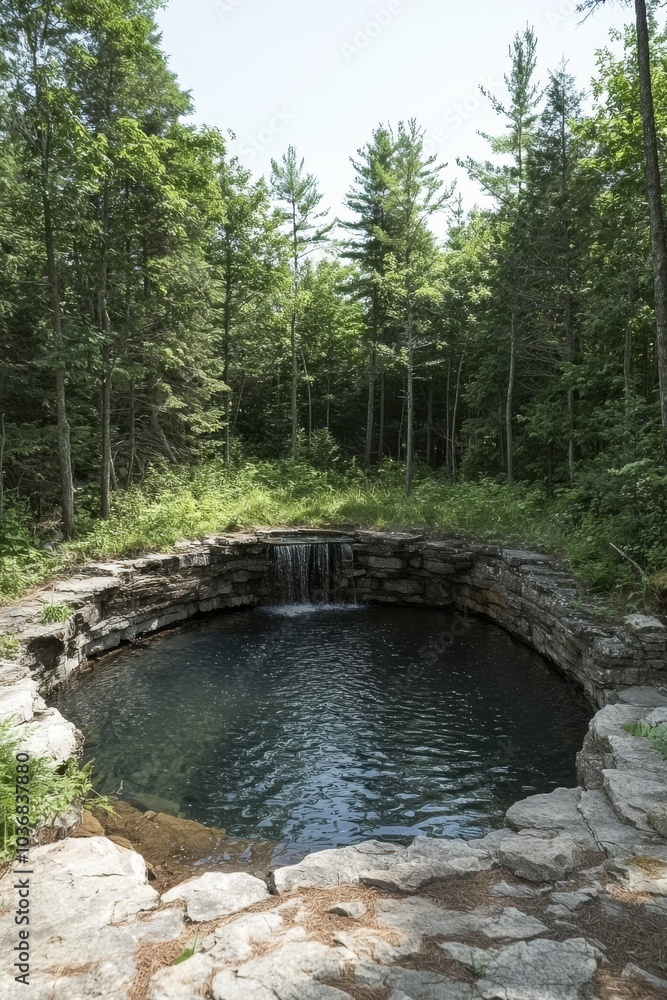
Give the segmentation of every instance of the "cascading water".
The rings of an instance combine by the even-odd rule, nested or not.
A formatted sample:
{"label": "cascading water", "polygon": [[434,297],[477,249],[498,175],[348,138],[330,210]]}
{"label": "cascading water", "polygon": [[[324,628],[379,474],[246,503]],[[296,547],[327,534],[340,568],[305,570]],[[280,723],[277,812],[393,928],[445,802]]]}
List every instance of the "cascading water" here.
{"label": "cascading water", "polygon": [[353,578],[353,567],[354,561],[352,545],[347,542],[315,539],[311,540],[299,538],[292,540],[282,540],[272,545],[278,598],[284,602],[305,604],[317,601],[328,603],[336,599],[338,585],[341,580]]}

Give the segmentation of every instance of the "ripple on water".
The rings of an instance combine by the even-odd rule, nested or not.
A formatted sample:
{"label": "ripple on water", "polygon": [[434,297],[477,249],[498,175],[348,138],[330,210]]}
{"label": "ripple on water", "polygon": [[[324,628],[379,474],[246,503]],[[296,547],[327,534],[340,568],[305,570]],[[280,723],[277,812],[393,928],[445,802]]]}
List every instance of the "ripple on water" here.
{"label": "ripple on water", "polygon": [[418,835],[477,837],[502,824],[507,806],[526,795],[576,784],[575,759],[592,711],[540,657],[493,626],[471,618],[463,634],[431,660],[423,656],[424,648],[452,625],[448,614],[420,610],[332,605],[294,605],[215,616],[139,650],[125,650],[60,690],[55,703],[86,735],[86,759],[95,759],[96,785],[103,794],[117,791],[138,804],[161,802],[164,809],[228,831],[234,837],[281,842],[290,858],[313,847],[340,846],[372,837],[404,842]]}

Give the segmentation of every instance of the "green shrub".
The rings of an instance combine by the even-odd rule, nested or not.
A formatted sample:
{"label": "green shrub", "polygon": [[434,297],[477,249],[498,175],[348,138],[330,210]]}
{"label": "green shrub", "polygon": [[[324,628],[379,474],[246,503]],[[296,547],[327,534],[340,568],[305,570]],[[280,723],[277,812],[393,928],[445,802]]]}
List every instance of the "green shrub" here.
{"label": "green shrub", "polygon": [[[52,761],[44,758],[35,757],[30,759],[29,788],[30,799],[29,826],[31,831],[49,826],[58,815],[66,811],[72,803],[90,804],[110,812],[111,808],[107,800],[96,795],[91,788],[91,763],[80,769],[76,761],[71,760],[61,769],[55,769]],[[17,845],[16,816],[16,755],[20,750],[22,741],[7,721],[0,724],[0,865],[14,859]]]}
{"label": "green shrub", "polygon": [[648,739],[654,748],[667,761],[667,725],[661,725],[653,726],[645,721],[628,725],[624,727],[625,731],[634,736]]}
{"label": "green shrub", "polygon": [[13,660],[17,659],[20,651],[20,645],[17,637],[12,635],[0,634],[0,659]]}
{"label": "green shrub", "polygon": [[72,605],[65,603],[60,604],[56,603],[43,604],[38,614],[38,621],[42,624],[53,624],[65,622],[73,614],[75,610]]}

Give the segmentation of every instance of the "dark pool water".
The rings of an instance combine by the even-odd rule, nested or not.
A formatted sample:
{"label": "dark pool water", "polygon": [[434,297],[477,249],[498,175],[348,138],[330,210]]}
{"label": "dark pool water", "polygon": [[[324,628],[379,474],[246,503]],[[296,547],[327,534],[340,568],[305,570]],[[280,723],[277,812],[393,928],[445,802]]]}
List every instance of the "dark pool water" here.
{"label": "dark pool water", "polygon": [[403,609],[298,606],[229,614],[209,619],[141,649],[123,651],[61,690],[56,704],[86,735],[86,759],[94,758],[97,787],[103,793],[117,792],[132,801],[226,829],[230,836],[281,843],[290,857],[310,849],[344,845],[372,837],[403,842],[418,835],[475,837],[501,825],[509,804],[528,795],[576,784],[575,762],[591,713],[585,702],[538,656],[492,625],[433,612]]}

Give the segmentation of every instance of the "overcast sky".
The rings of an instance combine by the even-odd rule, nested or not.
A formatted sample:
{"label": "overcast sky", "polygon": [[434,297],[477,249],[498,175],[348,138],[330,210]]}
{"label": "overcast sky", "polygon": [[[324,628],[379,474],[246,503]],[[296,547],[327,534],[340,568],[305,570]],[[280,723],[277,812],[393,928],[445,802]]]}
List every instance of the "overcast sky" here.
{"label": "overcast sky", "polygon": [[595,51],[608,43],[610,28],[619,28],[630,19],[632,8],[609,4],[583,24],[573,0],[394,0],[173,0],[159,18],[165,49],[182,86],[193,93],[197,121],[237,133],[229,149],[257,173],[269,174],[271,157],[278,157],[293,143],[320,181],[326,204],[338,213],[353,176],[348,157],[367,141],[378,124],[416,117],[427,131],[432,150],[448,165],[447,178],[457,178],[467,209],[480,199],[476,186],[456,167],[456,156],[485,157],[487,146],[477,131],[497,132],[498,120],[479,90],[480,85],[502,95],[510,41],[529,21],[539,38],[539,75],[542,82],[565,55],[581,86],[587,88],[595,70]]}

